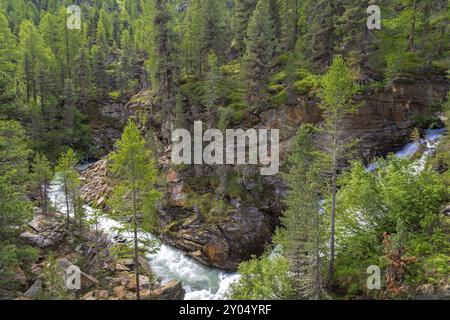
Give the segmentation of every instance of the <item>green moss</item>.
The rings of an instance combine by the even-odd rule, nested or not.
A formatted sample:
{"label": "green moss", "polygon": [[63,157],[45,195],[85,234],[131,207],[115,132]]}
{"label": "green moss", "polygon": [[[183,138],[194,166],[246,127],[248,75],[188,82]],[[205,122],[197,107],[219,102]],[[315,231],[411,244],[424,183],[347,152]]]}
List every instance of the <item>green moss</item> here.
{"label": "green moss", "polygon": [[283,70],[279,72],[274,74],[272,77],[271,82],[272,85],[281,84],[285,81],[286,77],[286,72]]}
{"label": "green moss", "polygon": [[109,95],[111,99],[118,100],[121,95],[119,91],[111,91],[113,92],[109,92]]}
{"label": "green moss", "polygon": [[286,103],[287,103],[288,97],[287,91],[288,90],[284,89],[278,93],[274,95],[269,98],[269,105],[272,107],[278,107]]}
{"label": "green moss", "polygon": [[241,62],[238,60],[234,60],[229,63],[221,67],[221,71],[225,76],[240,75],[242,70],[241,69]]}
{"label": "green moss", "polygon": [[310,74],[303,79],[295,82],[294,87],[294,92],[297,94],[302,95],[307,94],[313,91],[318,88],[319,88],[320,84],[319,77],[314,75]]}

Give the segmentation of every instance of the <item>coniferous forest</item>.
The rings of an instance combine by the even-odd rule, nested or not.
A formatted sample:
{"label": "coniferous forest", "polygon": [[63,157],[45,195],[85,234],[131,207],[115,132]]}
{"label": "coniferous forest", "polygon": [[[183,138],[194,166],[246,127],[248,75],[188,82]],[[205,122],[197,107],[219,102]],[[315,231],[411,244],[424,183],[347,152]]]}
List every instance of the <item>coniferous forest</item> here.
{"label": "coniferous forest", "polygon": [[[449,27],[450,11],[445,0],[0,0],[0,300],[273,300],[450,299],[450,180]],[[267,176],[262,169],[279,158],[278,171]],[[174,161],[181,154],[185,162]]]}

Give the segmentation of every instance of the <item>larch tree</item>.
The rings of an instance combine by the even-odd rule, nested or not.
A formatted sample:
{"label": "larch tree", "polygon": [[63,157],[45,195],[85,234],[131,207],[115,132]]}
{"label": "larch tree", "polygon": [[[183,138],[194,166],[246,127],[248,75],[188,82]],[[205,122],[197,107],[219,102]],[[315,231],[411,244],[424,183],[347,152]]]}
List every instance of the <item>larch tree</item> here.
{"label": "larch tree", "polygon": [[10,29],[9,30],[8,19],[1,10],[0,13],[0,104],[14,99],[16,89],[15,82],[15,73],[17,69],[15,62],[18,57],[17,46],[15,38]]}
{"label": "larch tree", "polygon": [[132,254],[134,262],[134,268],[136,280],[136,298],[140,301],[140,266],[139,257],[141,253],[145,253],[154,248],[153,242],[146,239],[142,232],[153,231],[157,225],[157,215],[155,206],[161,195],[156,188],[158,173],[155,159],[140,133],[135,123],[130,120],[124,130],[122,137],[117,143],[117,150],[110,157],[110,169],[117,183],[113,190],[112,196],[110,200],[110,205],[113,210],[112,215],[121,220],[127,220],[130,222],[125,222],[118,232],[126,232],[132,234],[133,244]]}
{"label": "larch tree", "polygon": [[337,181],[339,168],[339,164],[343,159],[350,147],[351,143],[345,136],[345,131],[348,126],[347,122],[350,115],[356,111],[357,107],[353,101],[354,95],[358,92],[359,88],[356,82],[353,74],[341,56],[336,56],[322,81],[322,89],[320,93],[321,102],[320,106],[324,117],[324,128],[328,141],[326,145],[326,150],[329,154],[330,158],[331,184],[331,204],[330,213],[331,217],[329,266],[327,286],[330,288],[332,284],[334,273],[335,245],[335,225],[336,203],[336,196],[338,188]]}
{"label": "larch tree", "polygon": [[70,220],[71,213],[73,213],[74,217],[76,216],[76,212],[75,212],[77,200],[75,196],[79,183],[78,173],[75,168],[78,161],[75,153],[71,148],[65,153],[61,154],[55,169],[55,175],[56,179],[60,182],[64,196],[65,205],[66,209],[66,219],[67,217],[66,227],[68,227]]}

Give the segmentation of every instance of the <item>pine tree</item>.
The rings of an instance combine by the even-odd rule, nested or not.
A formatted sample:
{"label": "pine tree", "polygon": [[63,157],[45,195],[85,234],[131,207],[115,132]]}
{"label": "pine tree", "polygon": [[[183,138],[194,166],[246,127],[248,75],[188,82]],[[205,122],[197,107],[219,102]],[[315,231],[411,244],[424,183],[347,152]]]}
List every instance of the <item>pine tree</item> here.
{"label": "pine tree", "polygon": [[40,201],[43,214],[47,215],[49,211],[49,192],[52,176],[53,176],[51,167],[49,162],[45,155],[37,153],[35,157],[34,161],[32,165],[32,179],[39,192]]}
{"label": "pine tree", "polygon": [[347,126],[347,121],[350,114],[356,111],[356,106],[353,101],[354,95],[357,93],[358,89],[354,76],[340,55],[334,58],[327,73],[324,77],[322,83],[321,102],[320,106],[322,110],[325,123],[324,129],[328,137],[328,142],[326,148],[331,160],[331,213],[330,250],[330,257],[327,286],[330,288],[332,284],[334,273],[335,243],[335,220],[336,206],[337,182],[339,163],[346,154],[348,150],[350,142],[344,135],[344,131]]}
{"label": "pine tree", "polygon": [[264,107],[266,102],[267,95],[265,91],[268,83],[271,70],[271,63],[274,52],[274,44],[273,46],[274,33],[273,24],[270,19],[269,4],[269,0],[259,0],[255,10],[251,17],[248,27],[246,45],[246,54],[247,92],[247,98],[250,105],[258,107]]}
{"label": "pine tree", "polygon": [[325,183],[324,172],[326,157],[314,146],[314,134],[318,130],[309,125],[302,125],[293,142],[288,160],[288,168],[284,176],[289,186],[289,191],[285,199],[287,209],[284,213],[281,220],[283,227],[278,230],[276,240],[281,246],[283,254],[289,260],[295,291],[299,299],[321,299],[325,297],[324,283],[322,275],[323,270],[322,257],[325,247],[323,215],[321,213],[321,195],[324,190]]}
{"label": "pine tree", "polygon": [[152,249],[152,244],[145,241],[140,234],[144,231],[151,231],[157,226],[157,216],[155,208],[156,203],[161,196],[159,191],[155,187],[158,175],[155,161],[151,152],[146,146],[145,142],[134,122],[130,121],[124,130],[122,137],[117,143],[117,149],[110,157],[111,162],[110,169],[115,178],[117,183],[112,196],[110,202],[114,217],[123,220],[129,219],[129,222],[125,222],[121,231],[126,232],[131,232],[133,235],[133,256],[135,268],[136,284],[136,298],[140,301],[140,280],[139,255]]}

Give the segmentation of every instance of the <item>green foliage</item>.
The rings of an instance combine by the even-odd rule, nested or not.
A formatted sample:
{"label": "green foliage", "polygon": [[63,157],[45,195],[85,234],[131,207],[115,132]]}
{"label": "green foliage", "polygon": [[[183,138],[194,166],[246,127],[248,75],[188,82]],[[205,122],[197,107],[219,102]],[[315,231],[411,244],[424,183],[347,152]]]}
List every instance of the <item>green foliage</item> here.
{"label": "green foliage", "polygon": [[294,91],[295,93],[300,95],[307,94],[312,92],[313,94],[320,86],[320,81],[318,77],[314,75],[307,75],[306,77],[301,80],[296,81],[294,84]]}
{"label": "green foliage", "polygon": [[266,102],[266,87],[269,81],[269,77],[271,69],[271,63],[275,48],[274,43],[274,27],[270,19],[269,4],[269,0],[259,0],[255,10],[251,16],[247,29],[246,48],[246,53],[245,58],[246,64],[247,86],[247,99],[250,105],[258,107],[263,107]]}
{"label": "green foliage", "polygon": [[383,266],[383,250],[382,241],[384,233],[391,234],[395,240],[397,235],[402,235],[398,239],[405,250],[404,255],[418,257],[418,263],[408,266],[406,280],[411,284],[426,283],[429,276],[441,280],[446,277],[443,265],[442,255],[448,256],[449,248],[448,217],[443,217],[439,213],[448,196],[447,189],[439,175],[428,167],[419,172],[413,169],[411,161],[390,157],[384,165],[373,174],[367,171],[361,163],[354,163],[351,171],[343,175],[340,180],[341,189],[338,194],[337,241],[340,248],[336,273],[339,284],[348,288],[351,283],[359,283],[359,293],[367,291],[363,281],[366,277],[365,270],[368,266],[373,264]]}
{"label": "green foliage", "polygon": [[78,161],[77,157],[75,153],[72,149],[68,149],[66,153],[61,154],[58,160],[57,166],[55,168],[55,177],[59,182],[62,186],[64,194],[67,220],[67,225],[69,224],[71,213],[75,218],[77,215],[77,207],[76,203],[77,201],[80,183],[78,173],[75,168]]}
{"label": "green foliage", "polygon": [[288,158],[287,172],[282,175],[289,185],[289,190],[285,200],[287,208],[281,219],[283,227],[278,229],[275,241],[281,245],[283,255],[288,259],[293,283],[297,297],[301,299],[320,299],[326,296],[323,287],[323,267],[322,254],[325,248],[324,227],[324,218],[321,212],[320,195],[324,190],[324,178],[323,173],[325,166],[325,156],[315,148],[313,141],[314,135],[317,131],[314,127],[303,125],[298,132],[292,145],[292,149]]}
{"label": "green foliage", "polygon": [[19,236],[22,231],[24,225],[33,215],[31,203],[26,198],[26,188],[29,181],[28,166],[27,158],[30,154],[26,140],[24,131],[17,122],[0,120],[0,297],[4,295],[4,291],[17,289],[16,269],[34,260],[36,256],[36,252],[23,244],[20,240]]}
{"label": "green foliage", "polygon": [[70,300],[71,296],[66,287],[65,282],[65,276],[63,268],[60,266],[55,254],[51,252],[44,266],[42,275],[43,279],[44,289],[40,296],[41,299],[50,300]]}
{"label": "green foliage", "polygon": [[38,190],[41,206],[44,214],[47,214],[49,209],[49,200],[48,195],[51,181],[53,174],[51,166],[48,160],[45,155],[40,154],[36,154],[34,161],[32,164],[32,175],[33,187]]}
{"label": "green foliage", "polygon": [[[117,150],[110,155],[110,169],[115,179],[116,183],[109,203],[112,209],[112,216],[116,219],[123,221],[122,225],[117,230],[119,233],[128,232],[133,234],[134,249],[133,250],[134,262],[137,267],[140,263],[138,258],[140,253],[151,253],[156,250],[155,239],[147,239],[141,232],[150,232],[155,230],[158,224],[158,218],[156,210],[156,203],[162,195],[156,188],[158,173],[155,160],[149,148],[147,148],[146,144],[134,122],[130,120],[124,130],[122,137],[116,144]],[[136,277],[139,278],[140,268],[135,268]],[[138,286],[136,287],[137,298],[140,298]]]}
{"label": "green foliage", "polygon": [[287,260],[281,256],[277,255],[271,256],[266,255],[260,258],[250,260],[239,265],[238,272],[241,276],[238,282],[232,285],[229,296],[234,300],[283,300],[292,299],[294,292],[289,275],[289,264]]}
{"label": "green foliage", "polygon": [[17,49],[17,45],[14,37],[8,26],[8,21],[5,15],[0,10],[0,104],[1,104],[14,98],[16,87],[15,88],[14,78],[17,67],[15,63],[18,54]]}

